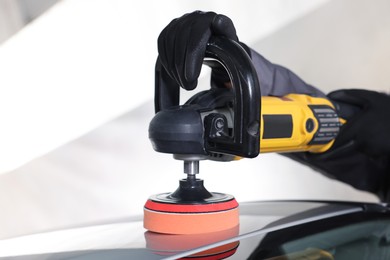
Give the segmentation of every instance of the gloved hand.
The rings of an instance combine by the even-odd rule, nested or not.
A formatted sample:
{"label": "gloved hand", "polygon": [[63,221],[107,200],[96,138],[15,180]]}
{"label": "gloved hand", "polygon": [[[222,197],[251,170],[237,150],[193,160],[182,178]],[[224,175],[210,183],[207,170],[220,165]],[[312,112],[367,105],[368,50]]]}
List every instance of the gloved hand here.
{"label": "gloved hand", "polygon": [[390,155],[390,97],[389,95],[373,91],[358,89],[352,89],[348,90],[341,90],[332,92],[327,96],[334,102],[342,104],[349,104],[360,108],[360,112],[355,115],[348,115],[347,122],[337,139],[337,143],[346,143],[350,141],[355,142],[356,148],[361,152],[370,156],[375,156]]}
{"label": "gloved hand", "polygon": [[[366,90],[350,89],[352,90],[340,90],[330,93],[328,96],[336,105],[341,107],[341,112],[340,116],[346,119],[347,123],[343,125],[337,138],[332,148],[328,151],[322,154],[303,153],[289,154],[287,156],[306,164],[320,171],[328,176],[349,184],[358,189],[368,191],[374,193],[383,201],[390,201],[390,96],[382,93]],[[343,105],[355,107],[354,113],[344,113]]]}
{"label": "gloved hand", "polygon": [[[206,46],[211,36],[223,36],[232,40],[238,41],[235,28],[232,20],[224,15],[211,12],[207,12],[195,11],[195,12],[184,15],[170,22],[163,30],[160,34],[158,40],[158,50],[161,63],[170,77],[176,81],[180,86],[187,90],[191,90],[196,87],[198,78],[202,67]],[[321,91],[306,83],[296,75],[288,69],[270,62],[262,56],[248,47],[244,43],[239,42],[251,58],[257,72],[261,88],[261,94],[265,96],[271,95],[276,96],[282,96],[291,93],[299,93],[322,97],[326,95]],[[220,70],[213,68],[211,75],[211,85],[218,87],[225,87],[230,80],[228,75],[225,70]]]}
{"label": "gloved hand", "polygon": [[207,43],[211,36],[223,36],[233,40],[238,41],[235,28],[231,19],[223,15],[212,12],[207,12],[195,11],[173,20],[166,26],[160,34],[158,40],[158,50],[160,59],[163,66],[170,76],[178,82],[185,90],[191,90],[195,88],[197,84],[197,80],[199,76],[203,62]]}

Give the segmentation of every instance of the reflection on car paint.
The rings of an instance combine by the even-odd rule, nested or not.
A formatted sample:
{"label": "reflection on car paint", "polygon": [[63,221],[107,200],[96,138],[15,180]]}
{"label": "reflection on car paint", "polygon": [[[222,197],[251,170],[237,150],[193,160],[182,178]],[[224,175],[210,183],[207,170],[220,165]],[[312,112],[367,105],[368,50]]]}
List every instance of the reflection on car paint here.
{"label": "reflection on car paint", "polygon": [[[163,256],[171,256],[181,252],[185,252],[194,248],[198,248],[204,246],[236,237],[239,235],[239,227],[238,225],[233,228],[221,231],[199,234],[178,235],[166,234],[162,234],[149,231],[145,232],[146,248],[150,250],[155,254]],[[209,259],[222,259],[233,255],[239,245],[239,241],[235,241],[215,247],[193,254],[184,258]]]}

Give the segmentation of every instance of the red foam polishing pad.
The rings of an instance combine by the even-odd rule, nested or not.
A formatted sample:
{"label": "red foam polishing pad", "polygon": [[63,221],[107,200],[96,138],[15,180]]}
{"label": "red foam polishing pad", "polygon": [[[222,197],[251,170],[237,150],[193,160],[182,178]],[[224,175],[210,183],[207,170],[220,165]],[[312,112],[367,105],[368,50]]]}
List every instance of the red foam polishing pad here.
{"label": "red foam polishing pad", "polygon": [[237,226],[239,222],[239,216],[238,203],[232,196],[218,193],[213,193],[213,197],[217,198],[194,203],[187,203],[170,200],[168,194],[163,194],[152,196],[146,203],[144,207],[144,226],[147,230],[159,233],[172,234],[194,234],[214,232],[228,229]]}

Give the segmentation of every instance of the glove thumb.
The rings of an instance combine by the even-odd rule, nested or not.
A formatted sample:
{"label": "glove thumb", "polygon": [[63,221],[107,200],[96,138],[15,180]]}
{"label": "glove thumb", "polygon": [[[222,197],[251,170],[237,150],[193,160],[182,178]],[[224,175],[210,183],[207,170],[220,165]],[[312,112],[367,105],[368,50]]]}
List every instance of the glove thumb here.
{"label": "glove thumb", "polygon": [[238,42],[238,38],[236,34],[236,30],[234,25],[231,19],[225,15],[219,14],[214,17],[214,18],[211,25],[211,28],[215,35],[224,36],[230,39],[234,40]]}

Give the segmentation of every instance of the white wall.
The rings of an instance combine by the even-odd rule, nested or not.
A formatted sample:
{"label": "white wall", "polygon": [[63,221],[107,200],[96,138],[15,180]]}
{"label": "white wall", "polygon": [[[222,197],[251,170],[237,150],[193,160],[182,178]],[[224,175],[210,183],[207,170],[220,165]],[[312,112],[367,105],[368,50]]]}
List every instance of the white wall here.
{"label": "white wall", "polygon": [[4,1],[0,1],[0,44],[7,39],[16,32],[23,27],[24,24],[22,15],[19,10],[17,2],[12,0],[2,0]]}

